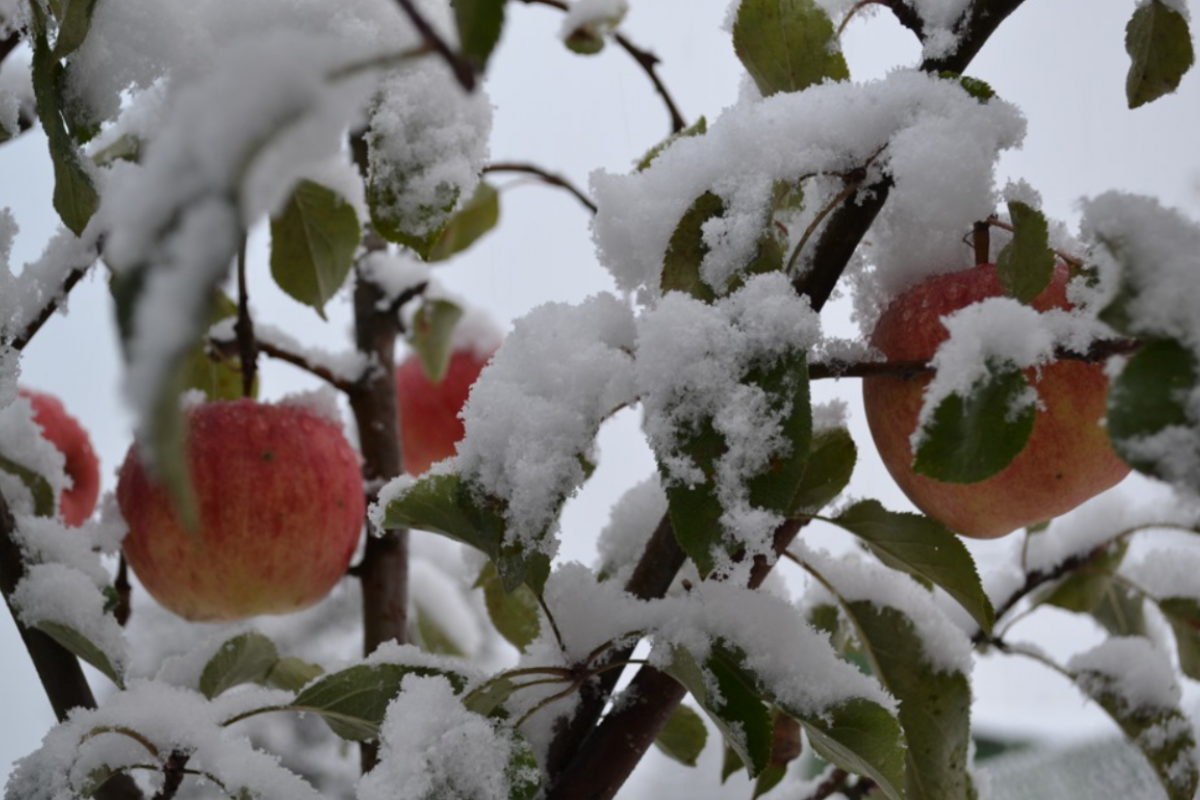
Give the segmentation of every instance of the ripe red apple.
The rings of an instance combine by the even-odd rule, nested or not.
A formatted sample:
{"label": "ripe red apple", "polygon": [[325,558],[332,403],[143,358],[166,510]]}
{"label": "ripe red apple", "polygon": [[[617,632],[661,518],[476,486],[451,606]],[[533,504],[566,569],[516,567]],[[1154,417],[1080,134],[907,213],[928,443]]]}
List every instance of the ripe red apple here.
{"label": "ripe red apple", "polygon": [[411,475],[419,475],[427,471],[432,464],[454,455],[457,444],[464,436],[464,426],[459,416],[472,386],[495,349],[489,349],[482,354],[471,348],[461,348],[454,351],[443,379],[437,383],[432,383],[415,354],[408,356],[396,369],[395,376],[398,399],[399,424],[404,471]]}
{"label": "ripe red apple", "polygon": [[[991,539],[1062,514],[1120,481],[1130,470],[1112,451],[1103,425],[1108,384],[1103,364],[1062,361],[1026,373],[1042,404],[1026,447],[1003,471],[972,485],[944,483],[914,472],[910,437],[916,428],[924,392],[931,378],[872,377],[863,380],[863,394],[867,420],[880,456],[898,485],[919,509],[963,535]],[[892,361],[927,361],[948,334],[940,318],[980,300],[1004,294],[993,265],[985,264],[963,271],[932,277],[896,297],[883,312],[871,336],[871,344]],[[1031,303],[1035,309],[1070,308],[1066,295],[1067,271],[1059,266],[1050,285]]]}
{"label": "ripe red apple", "polygon": [[90,517],[96,505],[100,489],[99,463],[87,433],[80,423],[66,411],[61,402],[53,395],[21,388],[19,394],[29,399],[33,410],[33,421],[42,428],[43,437],[55,446],[65,457],[65,471],[73,484],[60,493],[59,508],[63,521],[69,526],[78,526]]}
{"label": "ripe red apple", "polygon": [[254,615],[288,613],[322,600],[345,572],[358,541],[366,508],[358,458],[344,437],[340,424],[303,405],[261,403],[243,399],[198,405],[187,410],[186,461],[192,482],[199,520],[199,530],[188,530],[180,523],[167,490],[149,477],[142,464],[137,446],[132,446],[120,471],[116,498],[130,529],[123,543],[124,556],[146,589],[162,606],[187,619],[195,621],[230,621]]}

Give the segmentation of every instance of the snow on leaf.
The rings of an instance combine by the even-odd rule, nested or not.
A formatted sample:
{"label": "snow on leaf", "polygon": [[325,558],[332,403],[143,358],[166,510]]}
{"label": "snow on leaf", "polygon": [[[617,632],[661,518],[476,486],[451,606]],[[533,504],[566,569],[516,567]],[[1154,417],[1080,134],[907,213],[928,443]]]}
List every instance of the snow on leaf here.
{"label": "snow on leaf", "polygon": [[472,197],[452,216],[428,255],[428,262],[436,262],[448,259],[468,248],[497,225],[500,214],[499,192],[493,185],[481,180]]}
{"label": "snow on leaf", "polygon": [[265,683],[279,661],[279,654],[272,640],[261,633],[247,632],[226,640],[205,666],[201,674],[198,689],[210,700],[231,687],[244,683]]}

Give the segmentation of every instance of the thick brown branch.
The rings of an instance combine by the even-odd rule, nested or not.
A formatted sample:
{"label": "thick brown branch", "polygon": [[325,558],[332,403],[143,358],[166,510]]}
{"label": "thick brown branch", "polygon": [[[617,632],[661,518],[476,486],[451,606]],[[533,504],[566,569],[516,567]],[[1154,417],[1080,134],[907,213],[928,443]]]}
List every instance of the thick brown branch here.
{"label": "thick brown branch", "polygon": [[456,53],[417,9],[411,0],[396,0],[427,44],[447,63],[461,87],[467,92],[474,91],[476,84],[476,75],[471,66]]}
{"label": "thick brown branch", "polygon": [[533,164],[510,162],[498,162],[487,165],[483,168],[483,173],[496,172],[515,172],[535,175],[546,184],[564,189],[574,196],[593,214],[598,210],[596,204],[581,190],[563,176],[549,172]]}
{"label": "thick brown branch", "polygon": [[[652,53],[637,46],[621,33],[614,33],[614,39],[634,60],[646,74],[667,108],[671,121],[671,133],[677,133],[685,129],[687,125],[665,84],[657,73],[657,65],[661,63],[660,59]],[[570,6],[563,0],[521,0],[528,5],[543,5],[566,11]]]}

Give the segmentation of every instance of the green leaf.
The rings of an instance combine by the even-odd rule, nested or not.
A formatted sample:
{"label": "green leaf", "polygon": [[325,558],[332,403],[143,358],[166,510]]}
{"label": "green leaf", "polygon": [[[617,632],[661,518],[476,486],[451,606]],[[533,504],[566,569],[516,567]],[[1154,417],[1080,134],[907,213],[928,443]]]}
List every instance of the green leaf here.
{"label": "green leaf", "polygon": [[1089,614],[1100,605],[1114,583],[1113,577],[1123,560],[1128,549],[1128,540],[1121,540],[1102,550],[1093,557],[1073,570],[1035,599],[1035,603],[1052,605],[1072,612]]}
{"label": "green leaf", "polygon": [[264,683],[279,660],[278,651],[273,641],[261,633],[248,632],[227,640],[205,666],[201,674],[198,688],[210,700],[233,686],[245,683]]}
{"label": "green leaf", "polygon": [[944,79],[957,81],[964,90],[971,96],[985,104],[997,95],[989,84],[983,80],[949,71],[942,71],[938,76]]}
{"label": "green leaf", "polygon": [[[238,399],[243,397],[242,363],[239,357],[214,357],[209,355],[206,343],[202,341],[197,344],[186,357],[183,378],[185,388],[203,392],[209,401]],[[223,292],[218,291],[209,318],[209,326],[226,319],[237,315],[237,308],[233,301]],[[251,397],[258,397],[259,377],[257,372],[251,389]]]}
{"label": "green leaf", "polygon": [[348,274],[361,238],[361,230],[355,209],[333,190],[309,180],[303,180],[298,183],[281,211],[271,219],[271,273],[277,285],[292,298],[314,308],[324,320],[324,305],[340,289]]}
{"label": "green leaf", "polygon": [[926,648],[913,623],[905,614],[893,607],[881,607],[869,601],[849,601],[843,605],[875,673],[888,691],[900,701],[899,719],[907,744],[903,794],[891,794],[909,800],[974,800],[976,793],[968,771],[970,742],[970,684],[963,672],[943,670],[933,665],[925,654]]}
{"label": "green leaf", "polygon": [[507,729],[508,735],[512,741],[512,748],[505,774],[508,786],[508,800],[535,800],[542,796],[542,772],[532,748],[521,733],[512,729]]}
{"label": "green leaf", "polygon": [[705,117],[701,116],[696,122],[682,130],[672,134],[649,150],[638,162],[635,169],[638,173],[649,168],[655,159],[680,139],[704,135],[707,131],[707,122]]}
{"label": "green leaf", "polygon": [[1126,82],[1126,92],[1129,108],[1136,108],[1175,91],[1184,75],[1193,65],[1194,55],[1187,18],[1161,0],[1152,0],[1136,9],[1126,28],[1126,50],[1132,60]]}
{"label": "green leaf", "polygon": [[974,387],[968,399],[954,393],[943,399],[926,425],[914,459],[914,472],[948,483],[973,483],[981,481],[1001,471],[1022,451],[1033,428],[1037,408],[1023,400],[1030,387],[1022,371],[1011,368],[1001,368],[990,375],[983,385]]}
{"label": "green leaf", "polygon": [[522,585],[510,592],[506,591],[492,563],[488,563],[481,572],[474,586],[482,589],[489,617],[497,631],[510,643],[522,652],[539,636],[541,625],[541,612],[537,598],[529,587]]}
{"label": "green leaf", "polygon": [[471,199],[456,213],[452,216],[429,253],[427,260],[433,262],[443,261],[466,249],[497,225],[500,213],[499,194],[496,188],[485,182],[481,181]]}
{"label": "green leaf", "polygon": [[705,303],[711,303],[717,298],[713,288],[703,281],[700,272],[700,266],[709,249],[703,240],[703,225],[711,219],[722,216],[726,208],[720,197],[712,192],[706,192],[696,199],[677,225],[670,239],[664,258],[661,282],[661,292],[681,291]]}
{"label": "green leaf", "polygon": [[495,564],[502,586],[511,593],[524,583],[540,595],[550,569],[549,557],[539,551],[526,552],[519,544],[505,544],[505,523],[502,504],[494,499],[480,498],[455,474],[436,475],[426,474],[400,497],[387,504],[384,521],[384,528],[416,528],[440,534],[483,551]]}
{"label": "green leaf", "polygon": [[745,768],[745,766],[740,757],[732,747],[725,746],[721,774],[721,781],[723,785],[730,776]]}
{"label": "green leaf", "polygon": [[1156,600],[1157,604],[1174,633],[1181,672],[1192,680],[1200,680],[1200,603],[1195,598],[1185,597],[1169,597]]}
{"label": "green leaf", "polygon": [[307,662],[295,657],[288,656],[278,660],[265,678],[266,685],[294,692],[298,691],[324,673],[324,669],[318,665]]}
{"label": "green leaf", "polygon": [[1200,781],[1194,754],[1196,743],[1190,720],[1176,708],[1165,708],[1143,703],[1131,703],[1120,690],[1112,676],[1101,672],[1085,669],[1074,672],[1072,677],[1083,692],[1097,702],[1121,728],[1129,742],[1140,750],[1153,768],[1169,800],[1193,800]]}
{"label": "green leaf", "polygon": [[707,742],[707,728],[698,713],[687,705],[680,705],[674,711],[656,738],[655,745],[668,757],[686,766],[695,767],[699,757]]}
{"label": "green leaf", "polygon": [[41,621],[32,626],[49,636],[56,642],[71,653],[97,669],[119,687],[124,688],[123,678],[105,653],[82,633],[67,625],[49,621]]}
{"label": "green leaf", "polygon": [[845,59],[840,50],[833,25],[826,12],[813,0],[743,0],[739,8],[733,31],[733,42],[736,53],[764,96],[769,96],[777,92],[796,92],[828,79],[845,80],[850,76]]}
{"label": "green leaf", "polygon": [[855,504],[830,521],[858,536],[885,565],[941,587],[966,610],[985,632],[990,632],[994,621],[994,610],[984,590],[972,557],[960,539],[942,524],[919,514],[888,511],[876,500],[866,500]]}
{"label": "green leaf", "polygon": [[41,517],[53,517],[57,509],[56,498],[52,486],[45,477],[11,460],[0,454],[0,470],[20,479],[29,490],[33,498],[35,515]]}
{"label": "green leaf", "polygon": [[1145,600],[1143,596],[1123,585],[1112,582],[1091,614],[1112,636],[1148,636],[1148,631],[1144,612]]}
{"label": "green leaf", "polygon": [[407,339],[409,345],[416,353],[426,375],[432,384],[439,384],[444,377],[452,355],[454,331],[464,312],[457,304],[447,300],[425,298],[413,317]]}
{"label": "green leaf", "polygon": [[437,655],[461,657],[466,655],[451,635],[440,625],[420,602],[413,602],[413,611],[415,618],[418,643],[422,650]]}
{"label": "green leaf", "polygon": [[871,778],[891,798],[904,798],[905,764],[904,735],[899,721],[878,704],[861,698],[856,698],[837,705],[822,715],[810,716],[800,720],[811,745],[822,758],[848,771]]}
{"label": "green leaf", "polygon": [[735,666],[737,658],[726,653],[712,656],[701,666],[688,651],[676,647],[666,672],[686,687],[721,732],[727,745],[734,750],[747,768],[752,779],[768,766],[771,753],[773,724],[770,711],[749,676]]}
{"label": "green leaf", "polygon": [[1190,427],[1186,403],[1197,382],[1197,370],[1194,354],[1175,340],[1155,340],[1147,343],[1131,357],[1115,380],[1111,384],[1108,398],[1107,429],[1114,451],[1135,469],[1146,474],[1166,479],[1171,477],[1158,458],[1148,457],[1137,448],[1142,439],[1162,433],[1168,429]]}
{"label": "green leaf", "polygon": [[[444,199],[439,205],[421,205],[413,215],[402,217],[397,209],[405,208],[402,199],[410,190],[408,183],[419,176],[415,168],[409,167],[407,172],[394,164],[392,170],[373,168],[367,187],[366,196],[370,213],[372,230],[386,240],[404,245],[427,261],[449,223],[460,196],[460,188],[445,186]],[[372,152],[377,147],[372,143]]]}
{"label": "green leaf", "polygon": [[388,705],[398,695],[403,678],[408,675],[429,676],[440,675],[446,677],[458,693],[466,686],[466,680],[461,674],[433,668],[393,664],[359,665],[327,675],[309,685],[299,693],[289,708],[293,710],[319,714],[338,737],[354,741],[366,741],[376,739]]}
{"label": "green leaf", "polygon": [[1054,273],[1056,258],[1049,245],[1049,225],[1043,213],[1020,201],[1009,201],[1008,208],[1013,227],[1013,237],[1001,250],[997,260],[996,275],[1006,294],[1024,304],[1029,304],[1048,287]]}
{"label": "green leaf", "polygon": [[500,38],[504,22],[505,0],[451,0],[459,37],[460,51],[464,59],[479,73],[484,72],[488,60]]}
{"label": "green leaf", "polygon": [[97,0],[66,0],[60,22],[58,36],[55,43],[54,53],[55,59],[63,59],[79,48],[83,43],[89,31]]}
{"label": "green leaf", "polygon": [[839,427],[818,431],[813,434],[809,455],[804,471],[792,502],[791,515],[816,512],[834,500],[847,486],[853,472],[857,456],[856,445],[847,429]]}
{"label": "green leaf", "polygon": [[[68,131],[63,113],[64,104],[58,77],[62,67],[48,45],[42,18],[42,28],[34,38],[32,64],[33,84],[37,113],[47,136],[55,177],[53,204],[64,224],[77,236],[81,234],[98,207],[99,198],[83,157]],[[33,10],[33,14],[40,19],[41,10]]]}
{"label": "green leaf", "polygon": [[690,458],[705,476],[704,482],[688,485],[670,479],[666,468],[659,462],[668,503],[668,511],[676,539],[684,553],[694,562],[702,578],[710,574],[717,564],[717,553],[727,549],[725,533],[720,521],[723,510],[717,497],[715,485],[716,461],[726,450],[724,438],[714,429],[711,420],[704,420],[699,430],[679,439],[679,450]]}
{"label": "green leaf", "polygon": [[748,484],[750,502],[755,506],[784,516],[795,508],[796,496],[805,476],[812,439],[812,412],[806,352],[798,349],[778,359],[768,368],[754,368],[743,382],[761,388],[770,399],[771,411],[782,416],[782,432],[791,447],[787,455],[772,459],[767,470],[750,478]]}

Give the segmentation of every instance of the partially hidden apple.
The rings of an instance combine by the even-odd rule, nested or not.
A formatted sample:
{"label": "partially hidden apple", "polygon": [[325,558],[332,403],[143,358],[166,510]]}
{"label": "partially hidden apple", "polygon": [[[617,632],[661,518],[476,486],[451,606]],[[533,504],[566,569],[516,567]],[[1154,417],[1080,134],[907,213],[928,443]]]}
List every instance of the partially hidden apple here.
{"label": "partially hidden apple", "polygon": [[495,347],[478,348],[464,345],[453,350],[445,376],[437,384],[430,380],[416,354],[409,355],[395,371],[403,468],[409,475],[419,475],[427,471],[432,464],[454,455],[457,443],[464,437],[464,426],[459,416],[472,386],[494,351]]}
{"label": "partially hidden apple", "polygon": [[366,507],[358,457],[345,438],[340,423],[303,404],[269,404],[242,399],[196,405],[187,410],[185,455],[200,523],[194,531],[182,525],[169,492],[146,472],[136,445],[132,446],[119,473],[117,499],[129,529],[122,546],[125,557],[147,592],[168,610],[192,621],[230,621],[260,614],[279,614],[299,610],[324,598],[345,573],[360,536]]}
{"label": "partially hidden apple", "polygon": [[59,399],[49,394],[22,388],[18,392],[30,401],[33,411],[33,421],[41,427],[43,437],[57,448],[64,456],[66,473],[73,483],[60,493],[59,510],[65,525],[79,526],[90,517],[96,505],[100,489],[100,477],[99,462],[86,431],[76,418],[67,412]]}
{"label": "partially hidden apple", "polygon": [[[1130,468],[1113,453],[1103,426],[1108,386],[1103,364],[1058,361],[1026,374],[1040,401],[1031,435],[1023,451],[1002,471],[982,481],[969,484],[944,483],[914,472],[910,438],[915,430],[929,376],[911,378],[880,376],[862,380],[866,417],[881,458],[900,488],[920,510],[961,534],[976,538],[994,538],[1062,514],[1124,479]],[[940,318],[976,302],[1004,294],[992,264],[982,264],[967,270],[935,276],[900,294],[887,305],[869,341],[891,361],[928,361],[948,335]],[[1059,266],[1049,286],[1031,304],[1037,311],[1070,307],[1066,294],[1067,270]]]}

